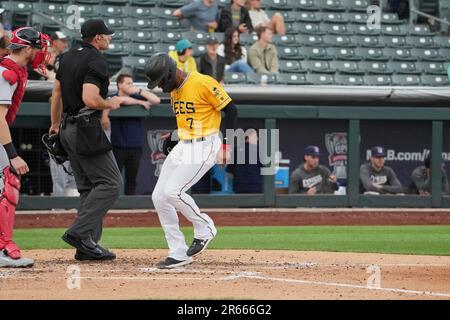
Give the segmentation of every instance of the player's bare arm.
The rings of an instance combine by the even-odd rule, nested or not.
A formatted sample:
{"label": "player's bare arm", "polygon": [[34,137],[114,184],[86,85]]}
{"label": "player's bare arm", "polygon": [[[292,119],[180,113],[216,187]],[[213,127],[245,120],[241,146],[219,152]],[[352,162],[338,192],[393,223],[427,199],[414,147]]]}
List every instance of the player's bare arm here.
{"label": "player's bare arm", "polygon": [[55,80],[52,92],[51,101],[51,126],[49,130],[49,134],[58,133],[62,117],[62,98],[60,81],[59,80]]}

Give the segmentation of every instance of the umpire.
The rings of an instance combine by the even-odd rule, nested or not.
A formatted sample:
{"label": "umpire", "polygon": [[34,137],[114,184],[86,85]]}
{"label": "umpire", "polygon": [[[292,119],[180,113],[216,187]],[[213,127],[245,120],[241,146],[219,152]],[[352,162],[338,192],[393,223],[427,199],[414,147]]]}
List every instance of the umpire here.
{"label": "umpire", "polygon": [[49,130],[49,135],[59,133],[60,142],[68,154],[80,196],[80,204],[77,217],[70,227],[61,238],[76,249],[75,260],[114,260],[116,255],[98,244],[101,237],[103,217],[119,196],[120,174],[109,141],[101,128],[100,119],[102,110],[120,108],[121,99],[117,97],[107,99],[109,82],[107,61],[102,55],[100,51],[108,49],[113,31],[109,29],[101,19],[93,19],[87,21],[82,25],[81,30],[83,41],[81,48],[71,50],[61,55],[59,67],[53,89],[51,103],[51,126]]}

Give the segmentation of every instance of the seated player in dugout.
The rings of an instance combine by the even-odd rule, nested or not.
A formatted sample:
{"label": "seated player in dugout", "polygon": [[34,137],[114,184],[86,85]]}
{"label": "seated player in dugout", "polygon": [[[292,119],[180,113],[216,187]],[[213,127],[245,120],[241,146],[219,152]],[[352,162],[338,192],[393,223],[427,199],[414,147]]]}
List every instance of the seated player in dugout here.
{"label": "seated player in dugout", "polygon": [[[227,163],[230,157],[226,140],[220,138],[221,111],[225,112],[225,128],[235,130],[237,125],[237,111],[234,103],[218,82],[209,76],[194,72],[187,73],[177,68],[176,62],[165,53],[156,53],[145,63],[144,72],[149,80],[148,88],[159,87],[171,96],[171,106],[177,122],[179,141],[171,150],[164,162],[156,185],[152,194],[152,199],[168,243],[169,251],[167,258],[159,262],[155,267],[163,269],[175,268],[189,264],[193,262],[192,258],[202,252],[216,235],[217,230],[212,219],[206,214],[201,212],[194,199],[186,192],[197,182],[217,163],[222,164]],[[194,239],[190,247],[187,246],[184,236],[180,229],[177,211],[181,212],[194,226]]]}
{"label": "seated player in dugout", "polygon": [[[411,175],[411,179],[412,181],[408,189],[410,194],[418,194],[428,196],[431,194],[431,177],[430,162],[431,158],[429,153],[426,157],[422,166],[416,167],[413,171]],[[446,172],[444,168],[444,162],[441,165],[441,172],[442,186],[441,188],[442,194],[447,195],[449,194],[449,185],[448,178]]]}
{"label": "seated player in dugout", "polygon": [[330,170],[326,167],[319,164],[321,152],[318,146],[307,146],[304,151],[304,162],[292,173],[289,188],[289,193],[301,193],[309,195],[312,195],[324,193],[333,193],[334,191],[339,189],[336,176],[331,174]]}
{"label": "seated player in dugout", "polygon": [[385,165],[385,158],[386,154],[384,148],[380,146],[374,146],[371,150],[370,162],[361,165],[360,170],[360,192],[368,194],[403,194],[404,190],[393,169]]}

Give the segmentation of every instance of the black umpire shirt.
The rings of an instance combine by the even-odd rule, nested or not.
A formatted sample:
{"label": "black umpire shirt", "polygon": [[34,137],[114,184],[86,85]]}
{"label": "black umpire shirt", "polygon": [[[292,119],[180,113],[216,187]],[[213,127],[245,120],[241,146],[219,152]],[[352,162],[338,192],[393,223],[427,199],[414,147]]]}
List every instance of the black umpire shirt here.
{"label": "black umpire shirt", "polygon": [[85,105],[82,99],[82,88],[84,83],[90,83],[96,85],[100,90],[101,97],[105,99],[107,96],[109,83],[108,72],[108,66],[106,58],[93,46],[87,43],[83,43],[81,48],[76,49],[72,49],[61,55],[59,63],[59,68],[56,75],[56,79],[60,81],[61,85],[63,105],[63,112],[72,115],[76,115]]}

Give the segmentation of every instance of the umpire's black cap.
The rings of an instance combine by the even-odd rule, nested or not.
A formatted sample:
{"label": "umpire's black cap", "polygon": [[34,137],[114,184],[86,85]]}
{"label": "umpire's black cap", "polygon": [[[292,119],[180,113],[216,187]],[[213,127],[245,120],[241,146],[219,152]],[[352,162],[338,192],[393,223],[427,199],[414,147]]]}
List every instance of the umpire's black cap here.
{"label": "umpire's black cap", "polygon": [[105,34],[110,35],[114,34],[114,31],[108,28],[104,21],[101,19],[91,19],[86,21],[85,21],[81,27],[81,33],[83,38],[87,38],[97,36],[95,35]]}

